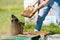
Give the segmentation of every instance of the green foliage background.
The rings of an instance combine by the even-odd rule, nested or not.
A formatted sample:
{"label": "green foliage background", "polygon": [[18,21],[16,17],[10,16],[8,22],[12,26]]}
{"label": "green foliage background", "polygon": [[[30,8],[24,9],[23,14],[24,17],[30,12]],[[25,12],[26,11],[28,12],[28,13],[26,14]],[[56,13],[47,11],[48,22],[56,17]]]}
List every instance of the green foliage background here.
{"label": "green foliage background", "polygon": [[[23,17],[20,15],[23,10],[24,6],[23,8],[23,4],[24,0],[0,0],[0,34],[5,34],[10,32],[11,22],[11,14],[13,14],[18,17],[19,20],[23,22],[24,22],[24,17]],[[53,34],[58,33],[60,34],[60,27],[57,26],[53,24],[49,24],[51,25],[45,26],[43,24],[41,31],[47,31],[53,33]],[[30,30],[34,30],[35,26],[36,25],[30,24],[27,23],[24,27],[24,31]]]}
{"label": "green foliage background", "polygon": [[11,14],[13,14],[18,17],[19,20],[23,22],[24,22],[24,18],[20,15],[23,9],[23,0],[0,0],[0,34],[4,34],[10,32],[11,20]]}

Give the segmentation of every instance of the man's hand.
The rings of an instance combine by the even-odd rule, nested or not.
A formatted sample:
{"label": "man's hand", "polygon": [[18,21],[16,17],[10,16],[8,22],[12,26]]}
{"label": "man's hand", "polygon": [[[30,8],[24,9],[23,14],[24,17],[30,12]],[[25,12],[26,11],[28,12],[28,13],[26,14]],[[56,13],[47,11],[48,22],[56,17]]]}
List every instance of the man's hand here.
{"label": "man's hand", "polygon": [[33,9],[35,10],[31,13],[34,14],[35,13],[42,8],[47,5],[50,1],[51,0],[44,0],[46,1],[40,0],[40,5],[37,7]]}
{"label": "man's hand", "polygon": [[34,9],[30,15],[31,16],[32,16],[38,11],[38,7],[34,8]]}
{"label": "man's hand", "polygon": [[51,0],[44,0],[46,1],[40,0],[40,4],[38,8],[39,9],[40,9],[47,5],[50,1]]}

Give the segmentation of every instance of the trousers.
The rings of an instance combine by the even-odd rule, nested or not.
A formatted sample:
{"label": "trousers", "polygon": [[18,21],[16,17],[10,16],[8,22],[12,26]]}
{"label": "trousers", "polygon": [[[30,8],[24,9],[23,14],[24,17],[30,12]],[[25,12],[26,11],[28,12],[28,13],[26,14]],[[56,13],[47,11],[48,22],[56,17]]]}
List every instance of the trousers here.
{"label": "trousers", "polygon": [[39,31],[41,30],[42,24],[44,20],[51,8],[53,8],[56,18],[57,24],[60,25],[60,0],[50,0],[50,1],[46,6],[39,10],[38,16],[35,28],[36,29]]}

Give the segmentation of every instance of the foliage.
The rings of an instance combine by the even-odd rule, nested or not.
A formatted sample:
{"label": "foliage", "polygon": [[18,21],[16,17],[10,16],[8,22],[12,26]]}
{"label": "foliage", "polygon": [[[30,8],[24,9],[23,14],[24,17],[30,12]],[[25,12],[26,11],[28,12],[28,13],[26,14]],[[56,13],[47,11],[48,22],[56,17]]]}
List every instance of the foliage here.
{"label": "foliage", "polygon": [[[43,25],[40,31],[52,32],[50,33],[54,34],[60,34],[60,27],[54,24],[51,24],[46,26],[44,25]],[[35,26],[35,25],[34,25],[29,24],[25,25],[25,30],[24,28],[25,31],[31,29],[29,30],[34,30]]]}
{"label": "foliage", "polygon": [[20,21],[24,22],[24,18],[20,15],[23,10],[23,0],[0,0],[0,34],[10,33],[8,32],[10,32],[11,20],[11,14],[14,14]]}

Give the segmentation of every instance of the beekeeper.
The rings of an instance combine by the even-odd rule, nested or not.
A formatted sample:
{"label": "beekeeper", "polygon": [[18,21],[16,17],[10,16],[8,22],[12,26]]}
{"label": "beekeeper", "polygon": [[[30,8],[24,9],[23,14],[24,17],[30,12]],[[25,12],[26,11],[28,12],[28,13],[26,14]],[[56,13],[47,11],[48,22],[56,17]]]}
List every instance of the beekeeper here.
{"label": "beekeeper", "polygon": [[[40,31],[42,26],[42,24],[44,20],[51,8],[53,8],[56,18],[56,20],[59,26],[60,26],[60,0],[39,0],[39,4],[40,3],[38,7],[36,7],[36,9],[31,13],[34,13],[39,10],[38,16],[35,29],[33,30],[36,31]],[[40,16],[40,14],[41,14],[41,15]]]}

